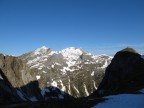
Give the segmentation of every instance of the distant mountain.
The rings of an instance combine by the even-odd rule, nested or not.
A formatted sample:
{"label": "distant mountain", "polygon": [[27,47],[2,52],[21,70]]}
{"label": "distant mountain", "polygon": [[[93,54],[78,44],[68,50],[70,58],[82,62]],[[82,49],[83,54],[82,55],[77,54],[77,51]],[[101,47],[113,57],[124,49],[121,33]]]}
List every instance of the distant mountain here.
{"label": "distant mountain", "polygon": [[72,47],[64,49],[61,51],[54,51],[50,48],[44,46],[42,47],[37,49],[31,52],[24,54],[19,57],[21,59],[26,63],[29,68],[33,70],[31,73],[38,81],[39,82],[39,86],[42,90],[46,87],[52,86],[57,87],[69,94],[75,97],[87,96],[96,90],[104,75],[105,69],[111,61],[112,57],[111,56],[103,55],[96,56],[82,49]]}

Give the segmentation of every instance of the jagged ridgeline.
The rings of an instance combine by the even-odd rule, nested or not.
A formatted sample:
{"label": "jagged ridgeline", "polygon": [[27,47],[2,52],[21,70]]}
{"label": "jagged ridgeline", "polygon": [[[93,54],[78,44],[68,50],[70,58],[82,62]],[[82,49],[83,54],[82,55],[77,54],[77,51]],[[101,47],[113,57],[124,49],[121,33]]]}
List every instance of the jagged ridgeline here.
{"label": "jagged ridgeline", "polygon": [[110,62],[112,58],[111,56],[104,55],[96,56],[82,49],[72,47],[64,49],[65,50],[59,51],[54,51],[51,49],[44,46],[40,48],[39,48],[34,51],[32,51],[23,55],[19,57],[21,59],[26,63],[29,68],[33,70],[31,73],[38,81],[39,82],[39,86],[42,90],[46,87],[52,86],[57,87],[69,94],[75,97],[78,97],[87,96],[96,90],[104,75],[105,69]]}

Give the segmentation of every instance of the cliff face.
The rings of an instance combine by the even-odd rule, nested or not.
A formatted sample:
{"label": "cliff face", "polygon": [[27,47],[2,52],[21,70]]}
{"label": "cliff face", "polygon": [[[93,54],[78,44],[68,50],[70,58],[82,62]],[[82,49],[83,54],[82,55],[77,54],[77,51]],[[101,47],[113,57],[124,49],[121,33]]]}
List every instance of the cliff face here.
{"label": "cliff face", "polygon": [[23,60],[18,59],[17,57],[9,56],[5,56],[1,54],[0,55],[0,68],[3,73],[7,78],[9,82],[10,82],[13,87],[20,87],[25,85],[29,82],[33,80],[35,80],[31,77],[30,72],[30,71],[25,65],[22,61]]}
{"label": "cliff face", "polygon": [[[16,57],[10,56],[6,56],[2,54],[0,54],[0,91],[1,89],[0,97],[1,101],[0,103],[15,102],[19,102],[24,100],[20,97],[20,91],[23,91],[19,88],[23,87],[30,82],[34,80],[30,74],[29,71],[30,73],[30,71],[21,60]],[[31,90],[29,88],[25,87],[24,90],[25,88],[26,93],[31,93]]]}
{"label": "cliff face", "polygon": [[36,79],[34,75],[30,73],[34,73],[33,70],[29,69],[23,61],[17,57],[9,56],[1,54],[0,55],[0,104],[11,103],[27,101],[41,101],[53,98],[57,99],[62,98],[62,99],[71,97],[70,96],[59,89],[55,87],[46,87],[43,89],[39,88],[39,83]]}
{"label": "cliff face", "polygon": [[123,50],[116,53],[109,66],[108,66],[106,70],[105,75],[101,83],[98,88],[97,93],[99,95],[108,95],[116,93],[125,92],[129,92],[135,90],[139,88],[144,87],[144,60],[141,56],[140,54],[139,54],[134,50],[130,48],[127,48]]}

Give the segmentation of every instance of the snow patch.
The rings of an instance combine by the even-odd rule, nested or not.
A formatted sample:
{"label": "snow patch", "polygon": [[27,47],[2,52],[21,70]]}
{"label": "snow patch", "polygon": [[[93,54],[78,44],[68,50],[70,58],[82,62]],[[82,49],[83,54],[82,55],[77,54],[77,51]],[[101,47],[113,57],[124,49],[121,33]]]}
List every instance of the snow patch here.
{"label": "snow patch", "polygon": [[45,53],[46,52],[48,48],[46,46],[42,46],[42,47],[35,50],[34,53],[36,55],[43,53]]}
{"label": "snow patch", "polygon": [[3,80],[3,78],[0,74],[0,79]]}
{"label": "snow patch", "polygon": [[60,66],[62,65],[60,64],[56,62],[56,63],[53,64]]}
{"label": "snow patch", "polygon": [[70,69],[70,67],[63,67],[63,69],[59,69],[64,73],[62,73],[63,75],[67,73],[65,72],[75,72],[73,71],[78,70],[82,67],[80,67],[78,65],[76,69],[72,68],[74,69]]}
{"label": "snow patch", "polygon": [[84,53],[81,51],[82,50],[77,48],[71,47],[69,48],[67,48],[59,52],[62,54],[65,60],[66,58],[68,67],[74,66],[76,63],[76,62],[80,56],[81,55]]}
{"label": "snow patch", "polygon": [[94,72],[95,74],[94,70],[91,74],[91,76],[94,76]]}
{"label": "snow patch", "polygon": [[69,67],[74,66],[76,63],[76,61],[71,60],[73,61],[68,61],[66,62],[68,66]]}
{"label": "snow patch", "polygon": [[37,80],[39,80],[41,76],[40,75],[36,75]]}
{"label": "snow patch", "polygon": [[44,73],[48,73],[46,71],[42,71]]}
{"label": "snow patch", "polygon": [[61,80],[60,81],[62,87],[61,90],[63,91],[67,90],[66,89]]}
{"label": "snow patch", "polygon": [[72,47],[68,48],[67,48],[61,51],[62,55],[68,60],[72,61],[73,60],[77,60],[78,59],[80,55],[82,55],[83,52],[79,49]]}
{"label": "snow patch", "polygon": [[23,94],[18,90],[17,91],[16,89],[17,93],[22,100],[26,101],[26,99],[25,99]]}
{"label": "snow patch", "polygon": [[94,88],[97,89],[95,81],[93,81],[94,83]]}
{"label": "snow patch", "polygon": [[84,87],[86,95],[87,96],[89,96],[89,94],[85,84],[84,83]]}
{"label": "snow patch", "polygon": [[78,89],[73,85],[74,88],[78,94],[80,94]]}
{"label": "snow patch", "polygon": [[38,70],[42,70],[41,66],[39,69],[38,67]]}
{"label": "snow patch", "polygon": [[55,65],[51,65],[51,66],[53,69]]}
{"label": "snow patch", "polygon": [[108,98],[108,100],[102,103],[100,103],[93,107],[94,108],[144,108],[144,100],[143,102],[144,98],[144,94],[118,94],[120,95],[115,95],[104,97],[107,98]]}
{"label": "snow patch", "polygon": [[55,81],[54,80],[51,84],[51,86],[57,87],[57,82]]}
{"label": "snow patch", "polygon": [[49,93],[51,91],[49,89],[45,88],[41,91],[42,96],[46,95],[45,94],[45,93]]}
{"label": "snow patch", "polygon": [[108,65],[108,63],[106,59],[105,64],[100,68],[106,68]]}
{"label": "snow patch", "polygon": [[59,54],[58,53],[57,51],[52,51],[47,55],[51,56],[55,54]]}

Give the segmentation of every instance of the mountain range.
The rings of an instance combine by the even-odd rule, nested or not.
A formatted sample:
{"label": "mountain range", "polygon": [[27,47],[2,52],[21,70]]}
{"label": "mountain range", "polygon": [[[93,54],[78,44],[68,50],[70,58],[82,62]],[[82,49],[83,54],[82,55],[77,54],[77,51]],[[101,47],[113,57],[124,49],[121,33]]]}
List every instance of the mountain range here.
{"label": "mountain range", "polygon": [[[58,106],[67,103],[69,103],[67,107],[80,107],[87,108],[91,107],[100,102],[105,100],[104,96],[122,93],[138,93],[136,92],[144,87],[144,67],[144,60],[142,55],[138,54],[135,50],[131,48],[127,48],[116,53],[114,57],[106,55],[94,55],[85,50],[80,48],[76,48],[72,47],[64,49],[61,51],[55,51],[50,48],[44,46],[33,51],[29,52],[17,57],[8,55],[0,54],[0,105],[15,104],[17,105],[19,103],[24,107],[31,106],[30,102],[36,102],[42,104],[47,108],[48,106],[51,107],[56,104],[52,104],[56,102]],[[52,106],[49,106],[51,102]]]}
{"label": "mountain range", "polygon": [[39,86],[42,90],[46,87],[52,86],[57,87],[69,94],[75,97],[78,97],[87,96],[96,90],[98,86],[102,79],[101,75],[102,76],[104,75],[105,69],[108,65],[110,62],[112,58],[111,56],[103,55],[96,56],[82,49],[72,47],[64,49],[61,51],[54,51],[51,49],[44,46],[42,47],[37,49],[31,52],[24,54],[19,57],[21,59],[26,63],[29,68],[33,70],[32,74],[36,79],[39,83]]}
{"label": "mountain range", "polygon": [[[104,75],[105,70],[107,66],[110,62],[112,58],[111,56],[103,55],[96,56],[82,49],[72,47],[64,49],[65,50],[59,51],[54,51],[51,49],[44,46],[35,50],[24,54],[18,57],[0,54],[0,66],[1,72],[0,76],[2,84],[0,85],[3,92],[4,92],[1,97],[6,97],[5,94],[11,95],[14,95],[16,99],[13,99],[13,96],[8,101],[14,100],[14,102],[19,100],[24,101],[39,101],[46,100],[50,98],[58,98],[62,99],[66,97],[70,97],[69,94],[73,97],[85,97],[92,93],[96,90]],[[5,100],[4,100],[0,102],[5,102]],[[11,92],[13,93],[15,94],[11,94]]]}

